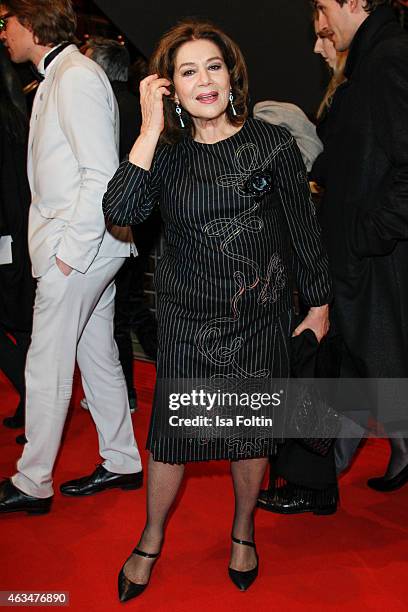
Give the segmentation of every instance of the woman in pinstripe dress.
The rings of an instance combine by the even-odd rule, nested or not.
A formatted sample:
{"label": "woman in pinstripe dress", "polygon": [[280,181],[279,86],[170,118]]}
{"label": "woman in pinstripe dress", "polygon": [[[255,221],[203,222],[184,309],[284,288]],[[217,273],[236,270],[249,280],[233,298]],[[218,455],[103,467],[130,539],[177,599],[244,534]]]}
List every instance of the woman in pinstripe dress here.
{"label": "woman in pinstripe dress", "polygon": [[[205,23],[188,21],[178,25],[162,38],[151,61],[151,74],[141,84],[142,128],[127,161],[123,161],[109,185],[103,204],[106,220],[118,226],[142,222],[159,202],[165,227],[167,248],[156,274],[159,331],[158,380],[193,379],[212,379],[256,380],[289,376],[288,338],[310,327],[319,339],[327,332],[330,291],[326,257],[320,243],[320,234],[310,199],[305,169],[298,149],[291,135],[284,129],[247,118],[247,77],[245,63],[237,45],[219,29]],[[147,521],[138,545],[119,574],[119,595],[122,602],[141,594],[146,587],[163,539],[164,524],[183,477],[184,462],[196,460],[230,459],[235,497],[229,576],[239,589],[246,590],[258,574],[258,559],[253,541],[253,513],[268,456],[274,452],[275,441],[262,430],[233,442],[226,436],[172,436],[168,426],[169,405],[156,390],[147,447],[150,451],[148,486]],[[307,316],[293,333],[291,277],[310,308]]]}

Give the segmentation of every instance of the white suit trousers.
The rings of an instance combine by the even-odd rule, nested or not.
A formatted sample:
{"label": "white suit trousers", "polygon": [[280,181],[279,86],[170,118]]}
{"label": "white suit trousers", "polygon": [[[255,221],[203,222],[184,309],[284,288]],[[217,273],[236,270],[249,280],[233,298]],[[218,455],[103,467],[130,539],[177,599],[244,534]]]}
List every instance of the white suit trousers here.
{"label": "white suit trousers", "polygon": [[97,257],[85,275],[73,269],[69,276],[65,276],[55,263],[46,274],[38,279],[34,310],[33,332],[26,365],[26,434],[27,440],[22,457],[17,464],[18,473],[12,477],[13,484],[25,493],[42,499],[53,495],[52,472],[60,444],[72,392],[73,377],[76,359],[81,372],[83,386],[99,438],[99,452],[104,461],[103,465],[108,471],[122,474],[138,472],[142,469],[139,452],[135,441],[129,407],[127,389],[113,334],[114,301],[115,293],[114,277],[125,259]]}

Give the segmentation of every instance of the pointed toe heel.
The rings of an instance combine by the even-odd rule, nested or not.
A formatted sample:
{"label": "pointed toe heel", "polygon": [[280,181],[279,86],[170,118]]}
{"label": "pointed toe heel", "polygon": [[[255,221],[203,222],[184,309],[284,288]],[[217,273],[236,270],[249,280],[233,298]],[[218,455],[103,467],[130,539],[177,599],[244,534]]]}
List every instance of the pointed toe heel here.
{"label": "pointed toe heel", "polygon": [[[146,589],[150,580],[150,575],[148,582],[144,584],[138,584],[133,582],[125,576],[124,571],[125,564],[129,559],[127,560],[121,569],[118,578],[118,594],[120,602],[124,603],[141,595]],[[141,550],[136,547],[132,552],[132,555],[135,554],[145,558],[157,560],[160,554],[160,552],[152,554],[153,553],[147,553]]]}
{"label": "pointed toe heel", "polygon": [[119,574],[118,579],[118,590],[119,600],[123,603],[140,595],[141,595],[146,588],[148,583],[146,584],[137,584],[133,583],[126,577],[122,568]]}
{"label": "pointed toe heel", "polygon": [[245,591],[251,586],[258,576],[259,562],[258,553],[257,555],[255,543],[237,539],[233,536],[231,536],[234,543],[251,547],[255,549],[256,559],[256,565],[252,570],[243,571],[235,570],[229,567],[228,572],[231,580],[237,588],[241,591]]}

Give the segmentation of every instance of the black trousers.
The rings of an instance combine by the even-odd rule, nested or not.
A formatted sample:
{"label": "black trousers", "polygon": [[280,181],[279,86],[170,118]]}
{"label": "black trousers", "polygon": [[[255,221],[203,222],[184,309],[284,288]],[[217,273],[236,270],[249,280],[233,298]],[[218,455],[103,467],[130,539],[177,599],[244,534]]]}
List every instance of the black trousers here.
{"label": "black trousers", "polygon": [[337,484],[336,467],[335,463],[334,444],[325,457],[316,454],[309,450],[296,440],[291,440],[286,441],[279,451],[277,456],[270,459],[270,483],[273,488],[276,477],[280,477],[293,484],[310,488],[322,490]]}
{"label": "black trousers", "polygon": [[[132,330],[137,330],[140,324],[147,326],[154,317],[145,303],[143,288],[143,279],[146,268],[146,258],[139,256],[137,258],[131,257],[127,259],[115,278],[116,291],[115,302],[114,335],[119,351],[119,358],[125,376],[128,392],[132,392],[134,388],[133,371],[133,349],[131,335]],[[151,328],[155,331],[155,324]]]}
{"label": "black trousers", "polygon": [[[335,457],[335,448],[334,443],[326,456],[319,455],[310,450],[295,439],[288,439],[280,448],[276,457],[270,457],[270,488],[274,487],[275,480],[280,477],[293,484],[319,490],[325,489],[337,484],[337,479]],[[305,355],[304,363],[297,363],[301,371],[295,373],[296,377],[317,378],[335,378],[340,375],[342,359],[342,342],[333,326],[328,337],[313,358],[313,350],[310,355]],[[292,362],[295,355],[292,354]]]}
{"label": "black trousers", "polygon": [[[127,259],[115,278],[116,291],[115,302],[114,334],[119,352],[119,358],[125,376],[128,392],[132,393],[134,388],[133,371],[133,350],[131,336],[131,330],[143,329],[150,332],[154,337],[156,333],[155,319],[145,302],[144,291],[144,275],[148,268],[149,256],[160,234],[161,226],[161,220],[159,212],[154,212],[145,222],[132,228],[134,240],[138,251],[138,258],[131,257]],[[156,338],[152,339],[152,346],[156,344]]]}
{"label": "black trousers", "polygon": [[16,331],[10,332],[15,340],[15,342],[10,338],[5,328],[0,325],[0,369],[1,369],[20,395],[20,400],[15,415],[17,417],[24,417],[25,395],[25,365],[27,353],[29,347],[31,336],[31,331]]}

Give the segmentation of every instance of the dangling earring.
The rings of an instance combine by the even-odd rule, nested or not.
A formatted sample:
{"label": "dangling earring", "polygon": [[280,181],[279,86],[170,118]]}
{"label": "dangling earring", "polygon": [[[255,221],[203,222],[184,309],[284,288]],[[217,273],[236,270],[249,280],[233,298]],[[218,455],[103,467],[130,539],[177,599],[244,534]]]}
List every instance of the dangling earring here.
{"label": "dangling earring", "polygon": [[237,113],[235,109],[233,104],[234,98],[232,91],[232,89],[230,92],[229,99],[232,111],[232,114],[235,116],[237,116]]}
{"label": "dangling earring", "polygon": [[185,126],[185,125],[182,118],[181,113],[182,115],[182,110],[178,102],[177,101],[175,110],[179,117],[181,128],[184,128]]}

